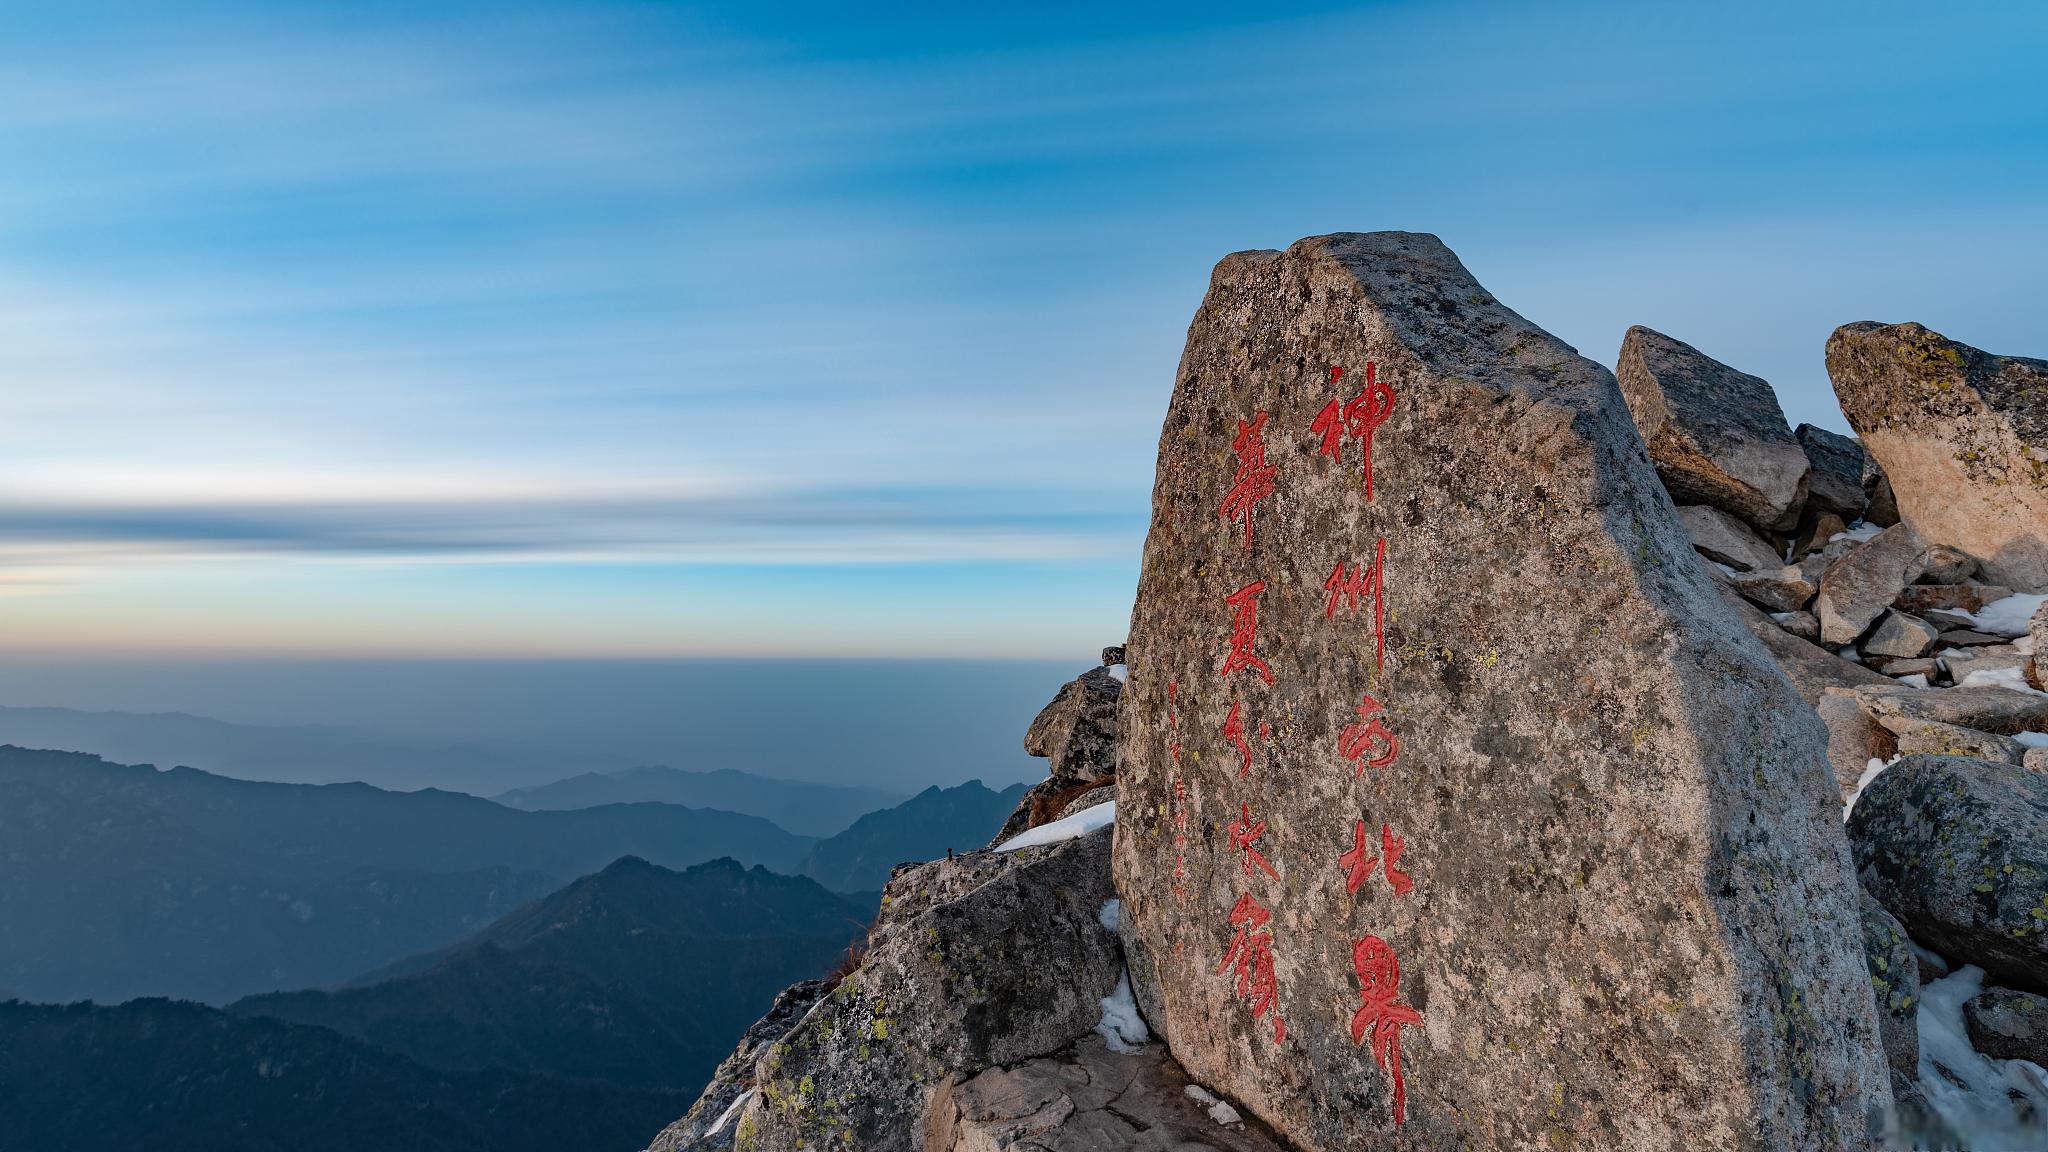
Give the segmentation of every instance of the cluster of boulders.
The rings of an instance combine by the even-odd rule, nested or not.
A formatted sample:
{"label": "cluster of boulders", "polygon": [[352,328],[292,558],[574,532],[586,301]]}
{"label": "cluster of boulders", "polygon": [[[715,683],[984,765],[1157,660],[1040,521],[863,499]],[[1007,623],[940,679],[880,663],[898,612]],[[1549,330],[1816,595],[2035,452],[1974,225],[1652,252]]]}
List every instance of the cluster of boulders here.
{"label": "cluster of boulders", "polygon": [[1026,754],[1048,760],[1049,776],[1031,789],[996,836],[996,844],[1029,829],[1114,798],[1119,755],[1117,709],[1127,674],[1124,647],[1111,645],[1102,651],[1102,663],[1063,686],[1029,726],[1024,741]]}
{"label": "cluster of boulders", "polygon": [[1827,343],[1827,367],[1857,440],[1806,424],[1790,429],[1768,384],[1644,327],[1629,331],[1616,374],[1656,469],[1693,543],[1827,726],[1829,759],[1849,812],[1848,829],[1863,888],[1866,941],[1895,1088],[1909,1114],[1919,1105],[1922,1137],[1935,1125],[1918,1092],[1915,1017],[1922,979],[1947,975],[1950,963],[1979,965],[1995,985],[1965,1003],[1970,1038],[1984,1056],[2048,1062],[2048,831],[2048,563],[2048,362],[1988,355],[1912,324],[1843,326]]}

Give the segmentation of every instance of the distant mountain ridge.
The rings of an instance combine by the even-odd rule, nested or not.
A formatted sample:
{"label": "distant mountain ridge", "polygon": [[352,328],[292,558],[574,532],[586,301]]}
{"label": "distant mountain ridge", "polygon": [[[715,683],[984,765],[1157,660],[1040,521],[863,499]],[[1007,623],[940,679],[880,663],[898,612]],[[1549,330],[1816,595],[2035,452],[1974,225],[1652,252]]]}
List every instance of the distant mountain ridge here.
{"label": "distant mountain ridge", "polygon": [[356,1152],[403,1149],[407,1152],[544,1152],[633,1152],[690,1103],[688,1094],[628,1089],[523,1075],[498,1069],[476,1072],[443,1072],[324,1029],[231,1014],[190,1003],[145,998],[114,1007],[79,1004],[64,1006],[0,1002],[0,1148],[78,1152]]}
{"label": "distant mountain ridge", "polygon": [[995,793],[976,779],[947,790],[933,786],[897,806],[863,815],[842,833],[816,843],[797,870],[836,892],[880,892],[896,864],[940,858],[950,851],[972,851],[986,846],[1029,789],[1021,783]]}
{"label": "distant mountain ridge", "polygon": [[219,1001],[269,989],[328,985],[476,931],[530,899],[627,854],[679,868],[723,856],[792,873],[812,842],[755,817],[659,804],[618,805],[564,812],[523,812],[467,795],[434,791],[393,793],[358,784],[312,786],[241,781],[192,770],[119,765],[89,755],[0,747],[0,925],[0,984],[36,1000],[172,995]]}
{"label": "distant mountain ridge", "polygon": [[512,914],[451,948],[400,963],[338,991],[278,993],[251,997],[229,1006],[229,1012],[324,1026],[441,1069],[468,1070],[497,1066],[522,1072],[659,1090],[698,1090],[741,1032],[792,982],[822,975],[866,929],[863,912],[808,879],[783,876],[721,859],[676,872],[630,856]]}
{"label": "distant mountain ridge", "polygon": [[609,772],[584,774],[537,787],[516,789],[491,797],[501,803],[525,810],[561,810],[616,803],[657,802],[738,812],[764,817],[799,835],[830,836],[844,830],[861,815],[901,803],[906,796],[874,788],[829,785],[760,776],[731,769],[700,771],[658,766],[643,766]]}

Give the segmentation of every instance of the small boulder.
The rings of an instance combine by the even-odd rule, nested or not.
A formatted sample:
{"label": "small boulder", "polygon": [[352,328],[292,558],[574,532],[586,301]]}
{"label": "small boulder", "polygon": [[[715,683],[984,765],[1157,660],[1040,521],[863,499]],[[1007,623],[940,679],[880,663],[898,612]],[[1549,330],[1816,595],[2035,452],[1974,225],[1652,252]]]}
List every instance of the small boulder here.
{"label": "small boulder", "polygon": [[1817,643],[1819,638],[1819,624],[1817,618],[1807,611],[1788,611],[1771,614],[1771,618],[1783,631],[1808,641]]}
{"label": "small boulder", "polygon": [[1969,629],[1951,629],[1940,633],[1937,644],[1941,648],[1964,648],[1986,646],[2003,645],[2007,643],[2007,638],[1988,634]]}
{"label": "small boulder", "polygon": [[1886,657],[1872,659],[1866,656],[1866,662],[1886,675],[1895,679],[1916,675],[1926,676],[1931,679],[1938,673],[1939,661],[1927,657],[1901,659]]}
{"label": "small boulder", "polygon": [[1827,343],[1826,364],[1842,409],[1870,455],[1881,461],[1897,498],[1901,518],[1928,540],[1955,546],[1981,559],[1990,578],[2024,591],[2048,591],[2048,401],[2048,361],[1994,355],[1954,341],[1915,323],[1887,325],[1863,321],[1838,328]]}
{"label": "small boulder", "polygon": [[1857,440],[1804,422],[1793,433],[1812,466],[1806,507],[1810,514],[1818,513],[1820,518],[1834,517],[1839,523],[1850,523],[1862,518],[1868,499],[1863,487],[1865,453]]}
{"label": "small boulder", "polygon": [[1898,611],[1888,611],[1861,645],[1861,651],[1866,655],[1897,658],[1918,658],[1932,651],[1940,634],[1938,629],[1918,618]]}
{"label": "small boulder", "polygon": [[1728,583],[1746,598],[1773,612],[1798,612],[1813,598],[1817,590],[1815,585],[1804,577],[1799,567],[1783,566],[1778,568],[1738,573],[1728,578]]}
{"label": "small boulder", "polygon": [[1846,797],[1853,793],[1860,778],[1871,759],[1887,760],[1897,753],[1896,738],[1888,729],[1876,723],[1847,688],[1827,688],[1823,692],[1815,707],[1827,730],[1827,755],[1833,776]]}
{"label": "small boulder", "polygon": [[2030,746],[2025,749],[2021,765],[2026,772],[2048,774],[2048,746]]}
{"label": "small boulder", "polygon": [[1051,776],[1088,784],[1114,775],[1119,758],[1117,707],[1124,684],[1107,665],[1091,669],[1064,686],[1032,722],[1023,741],[1026,754],[1049,759]]}
{"label": "small boulder", "polygon": [[2011,589],[2000,586],[1977,584],[1952,584],[1926,583],[1912,585],[1901,590],[1892,605],[1899,610],[1924,616],[1933,611],[1962,612],[1975,612],[1987,605],[2011,595]]}
{"label": "small boulder", "polygon": [[1867,502],[1864,517],[1864,522],[1881,528],[1895,525],[1901,521],[1896,500],[1887,476],[1875,458],[1865,453],[1864,488]]}
{"label": "small boulder", "polygon": [[1922,544],[1911,528],[1903,524],[1887,529],[1830,565],[1822,575],[1815,612],[1821,623],[1822,643],[1832,646],[1851,644],[1889,607],[1902,590],[1921,574]]}
{"label": "small boulder", "polygon": [[1963,1012],[1972,1045],[1980,1054],[1997,1059],[2024,1060],[2048,1067],[2048,997],[2004,988],[1989,988],[1964,1003]]}
{"label": "small boulder", "polygon": [[1965,756],[2017,765],[2021,763],[2023,747],[2012,737],[1983,732],[1975,729],[1929,721],[1891,717],[1885,726],[1896,738],[1898,753],[1902,755],[1920,754]]}
{"label": "small boulder", "polygon": [[1835,514],[1823,512],[1804,524],[1794,551],[1794,556],[1803,557],[1822,551],[1831,539],[1846,530],[1846,523]]}
{"label": "small boulder", "polygon": [[1938,691],[1889,685],[1856,689],[1857,699],[1882,724],[1893,718],[1922,719],[2004,735],[2025,731],[2048,732],[2048,697],[1997,687],[1958,688]]}
{"label": "small boulder", "polygon": [[1868,891],[1859,889],[1865,949],[1879,1017],[1880,1034],[1888,1065],[1909,1078],[1916,1073],[1919,1056],[1917,1024],[1920,985],[1917,962],[1911,942],[1902,926]]}
{"label": "small boulder", "polygon": [[1710,505],[1734,514],[1762,532],[1790,531],[1806,499],[1811,462],[1788,426],[1772,387],[1765,381],[1716,361],[1689,345],[1639,325],[1627,330],[1615,375],[1658,475],[1677,503]]}
{"label": "small boulder", "polygon": [[1677,509],[1680,521],[1694,549],[1707,558],[1741,572],[1779,570],[1785,562],[1771,547],[1741,520],[1717,508],[1705,505],[1680,505]]}
{"label": "small boulder", "polygon": [[1954,960],[1977,964],[2002,984],[2027,990],[2048,987],[2048,831],[2048,778],[2013,770],[2012,765],[1959,756],[1913,755],[1899,760],[1867,786],[1848,821],[1848,833],[1863,884],[1918,940]]}
{"label": "small boulder", "polygon": [[1947,545],[1935,544],[1927,549],[1921,559],[1923,571],[1916,583],[1931,585],[1957,585],[1977,575],[1980,569],[1978,561],[1967,553]]}

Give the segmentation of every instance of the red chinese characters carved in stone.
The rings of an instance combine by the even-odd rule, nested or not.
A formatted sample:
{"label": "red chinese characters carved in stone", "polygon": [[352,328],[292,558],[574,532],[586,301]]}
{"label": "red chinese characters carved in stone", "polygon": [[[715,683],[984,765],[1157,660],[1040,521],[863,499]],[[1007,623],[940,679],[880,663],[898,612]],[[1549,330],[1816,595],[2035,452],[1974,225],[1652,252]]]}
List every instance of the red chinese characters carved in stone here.
{"label": "red chinese characters carved in stone", "polygon": [[1376,869],[1383,869],[1388,883],[1397,895],[1407,895],[1412,889],[1412,879],[1396,865],[1405,849],[1405,840],[1392,833],[1390,826],[1383,823],[1380,836],[1382,855],[1374,856],[1367,849],[1367,822],[1358,819],[1355,823],[1353,848],[1339,856],[1340,867],[1346,872],[1346,891],[1355,894]]}
{"label": "red chinese characters carved in stone", "polygon": [[1398,737],[1386,727],[1380,715],[1385,707],[1368,695],[1356,710],[1360,720],[1346,726],[1338,735],[1339,752],[1343,758],[1354,762],[1354,777],[1361,774],[1366,766],[1383,769],[1391,765],[1398,755],[1400,747]]}
{"label": "red chinese characters carved in stone", "polygon": [[1239,776],[1244,779],[1250,775],[1252,760],[1252,749],[1247,739],[1241,715],[1241,701],[1233,699],[1221,730],[1222,735],[1238,750],[1241,758]]}
{"label": "red chinese characters carved in stone", "polygon": [[1269,414],[1260,410],[1250,423],[1240,419],[1232,446],[1238,461],[1232,484],[1219,509],[1219,515],[1227,521],[1243,521],[1246,548],[1250,547],[1253,530],[1253,512],[1257,503],[1273,494],[1277,467],[1266,463],[1263,429]]}
{"label": "red chinese characters carved in stone", "polygon": [[1255,670],[1267,685],[1274,683],[1274,676],[1266,662],[1254,653],[1257,622],[1257,598],[1265,589],[1264,581],[1254,580],[1226,597],[1226,602],[1233,607],[1234,613],[1230,641],[1231,649],[1220,670],[1220,675],[1226,678],[1233,672],[1243,669]]}
{"label": "red chinese characters carved in stone", "polygon": [[1329,577],[1322,586],[1329,594],[1326,606],[1326,619],[1334,619],[1341,605],[1346,611],[1357,612],[1362,598],[1370,603],[1373,611],[1376,667],[1383,668],[1385,640],[1385,603],[1384,598],[1385,538],[1376,540],[1373,563],[1350,566],[1348,573],[1346,562],[1340,558]]}
{"label": "red chinese characters carved in stone", "polygon": [[1266,822],[1262,820],[1254,821],[1249,811],[1249,806],[1247,802],[1241,804],[1241,819],[1228,827],[1229,844],[1232,851],[1243,853],[1242,868],[1247,877],[1254,875],[1254,865],[1276,880],[1280,878],[1270,863],[1256,847],[1256,843],[1266,832]]}
{"label": "red chinese characters carved in stone", "polygon": [[1370,1036],[1374,1059],[1392,1078],[1392,1115],[1397,1126],[1405,1121],[1405,1088],[1400,1063],[1400,1028],[1422,1025],[1423,1016],[1411,1007],[1396,1002],[1400,976],[1398,960],[1391,946],[1378,937],[1369,935],[1354,944],[1353,959],[1362,1005],[1354,1014],[1349,1028],[1355,1046]]}
{"label": "red chinese characters carved in stone", "polygon": [[1285,1041],[1285,1025],[1277,1011],[1277,983],[1271,946],[1273,937],[1267,927],[1271,913],[1247,893],[1240,896],[1229,916],[1229,922],[1236,930],[1234,938],[1216,974],[1235,970],[1237,995],[1248,1000],[1255,1021],[1271,1011],[1275,1044]]}
{"label": "red chinese characters carved in stone", "polygon": [[[1373,497],[1372,437],[1375,430],[1385,422],[1395,401],[1395,389],[1378,379],[1376,363],[1368,362],[1365,367],[1366,383],[1363,391],[1346,403],[1333,399],[1321,411],[1311,425],[1311,430],[1321,435],[1320,452],[1341,462],[1343,438],[1347,435],[1360,441],[1363,454],[1363,473],[1365,480],[1367,501]],[[1342,369],[1332,368],[1332,383],[1341,378]]]}

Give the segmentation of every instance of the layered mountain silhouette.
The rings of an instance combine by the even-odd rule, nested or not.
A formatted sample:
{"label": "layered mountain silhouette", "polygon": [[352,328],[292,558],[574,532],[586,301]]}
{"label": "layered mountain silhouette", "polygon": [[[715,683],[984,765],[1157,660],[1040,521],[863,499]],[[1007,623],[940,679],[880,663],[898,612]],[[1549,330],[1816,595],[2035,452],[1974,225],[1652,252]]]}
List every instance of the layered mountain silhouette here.
{"label": "layered mountain silhouette", "polygon": [[0,1148],[76,1152],[355,1152],[404,1149],[408,1152],[631,1152],[687,1107],[694,1093],[638,1090],[503,1071],[445,1072],[325,1029],[231,1014],[192,1003],[147,999],[116,1006],[0,1003]]}
{"label": "layered mountain silhouette", "polygon": [[491,1067],[656,1090],[698,1090],[738,1036],[788,984],[825,973],[866,928],[862,911],[808,879],[784,876],[722,859],[677,872],[629,856],[534,903],[447,950],[408,960],[335,992],[293,992],[252,997],[230,1005],[230,1013],[324,1026],[444,1070]]}
{"label": "layered mountain silhouette", "polygon": [[500,803],[526,810],[572,809],[619,803],[658,802],[737,812],[768,818],[784,829],[803,835],[831,836],[844,830],[862,815],[903,802],[903,795],[872,788],[837,786],[765,777],[734,770],[694,771],[661,766],[648,766],[603,773],[587,773],[538,787],[511,790],[494,797]]}
{"label": "layered mountain silhouette", "polygon": [[838,892],[880,892],[896,864],[939,858],[950,851],[968,851],[985,847],[1029,789],[1021,783],[996,793],[975,779],[949,789],[933,786],[895,807],[865,814],[843,832],[818,843],[803,860],[799,872]]}
{"label": "layered mountain silhouette", "polygon": [[522,812],[477,797],[436,791],[388,792],[360,784],[312,786],[241,781],[184,768],[119,765],[89,755],[0,747],[0,962],[0,984],[31,1000],[117,1000],[140,995],[169,995],[217,1002],[272,989],[330,985],[477,931],[527,901],[627,854],[675,868],[724,856],[792,873],[813,842],[756,817],[660,804],[613,805],[572,811]]}

